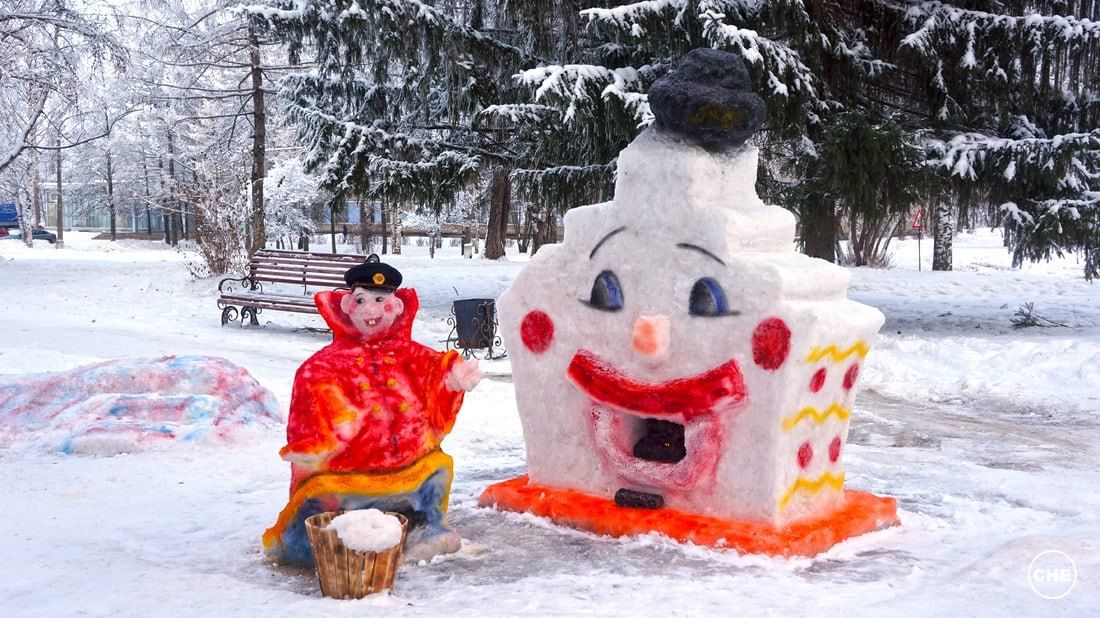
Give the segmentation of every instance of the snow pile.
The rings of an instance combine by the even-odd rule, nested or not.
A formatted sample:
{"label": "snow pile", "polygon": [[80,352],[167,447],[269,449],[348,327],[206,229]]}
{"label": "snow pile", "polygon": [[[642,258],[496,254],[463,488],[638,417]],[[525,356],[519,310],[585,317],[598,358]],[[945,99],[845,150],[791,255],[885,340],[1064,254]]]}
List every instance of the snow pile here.
{"label": "snow pile", "polygon": [[402,525],[398,518],[376,509],[352,510],[336,517],[330,522],[327,528],[336,532],[341,541],[348,549],[362,553],[387,551],[401,543],[402,535]]}
{"label": "snow pile", "polygon": [[18,445],[67,453],[110,454],[139,450],[151,441],[167,439],[190,441],[198,438],[227,439],[235,428],[251,425],[274,426],[282,421],[274,395],[256,381],[246,370],[223,359],[203,356],[169,356],[157,359],[133,359],[113,360],[58,373],[29,374],[0,378],[0,445]]}

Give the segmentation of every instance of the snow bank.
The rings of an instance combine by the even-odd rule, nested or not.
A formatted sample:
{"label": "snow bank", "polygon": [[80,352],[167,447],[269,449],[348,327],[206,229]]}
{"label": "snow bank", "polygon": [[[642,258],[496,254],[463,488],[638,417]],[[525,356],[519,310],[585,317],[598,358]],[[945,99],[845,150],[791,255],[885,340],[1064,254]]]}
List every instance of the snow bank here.
{"label": "snow bank", "polygon": [[1100,345],[1068,336],[1060,337],[1005,339],[950,337],[932,339],[882,336],[874,353],[868,359],[865,388],[893,398],[948,403],[970,401],[1014,409],[1021,414],[1034,414],[1048,418],[1068,418],[1100,409]]}
{"label": "snow bank", "polygon": [[246,370],[221,358],[200,356],[169,356],[161,358],[112,360],[59,373],[29,374],[0,378],[0,445],[85,454],[111,454],[141,450],[150,442],[163,440],[228,439],[235,429],[250,425],[273,426],[282,422],[274,395],[255,380]]}

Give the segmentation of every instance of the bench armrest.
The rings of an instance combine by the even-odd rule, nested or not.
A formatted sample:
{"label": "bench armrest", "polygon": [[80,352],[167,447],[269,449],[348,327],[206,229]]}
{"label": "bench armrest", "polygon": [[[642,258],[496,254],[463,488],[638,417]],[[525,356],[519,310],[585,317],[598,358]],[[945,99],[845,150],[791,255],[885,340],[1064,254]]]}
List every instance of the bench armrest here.
{"label": "bench armrest", "polygon": [[262,283],[252,280],[249,276],[238,278],[228,277],[221,280],[218,285],[218,291],[221,293],[232,293],[240,291],[245,291],[262,292]]}

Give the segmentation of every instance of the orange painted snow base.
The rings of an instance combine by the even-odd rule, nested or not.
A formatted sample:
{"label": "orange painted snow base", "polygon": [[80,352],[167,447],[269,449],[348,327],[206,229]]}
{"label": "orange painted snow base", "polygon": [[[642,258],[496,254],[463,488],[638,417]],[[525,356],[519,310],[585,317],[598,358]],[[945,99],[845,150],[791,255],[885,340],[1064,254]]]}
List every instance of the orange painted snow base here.
{"label": "orange painted snow base", "polygon": [[766,523],[742,520],[724,520],[685,512],[667,507],[655,510],[619,507],[612,500],[577,491],[552,488],[529,484],[526,475],[491,485],[479,498],[480,506],[494,506],[506,510],[529,513],[548,518],[556,523],[600,534],[615,536],[626,536],[658,532],[678,541],[748,553],[756,553],[780,556],[813,556],[848,538],[898,524],[895,499],[853,490],[845,490],[843,505],[828,514],[794,522],[780,529]]}

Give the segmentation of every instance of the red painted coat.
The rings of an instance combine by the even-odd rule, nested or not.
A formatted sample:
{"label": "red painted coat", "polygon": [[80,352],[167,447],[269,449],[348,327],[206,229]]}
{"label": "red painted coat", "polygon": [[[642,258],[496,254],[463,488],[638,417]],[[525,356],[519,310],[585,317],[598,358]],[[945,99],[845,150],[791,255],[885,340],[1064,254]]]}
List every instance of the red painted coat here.
{"label": "red painted coat", "polygon": [[448,373],[459,357],[456,351],[441,353],[411,340],[411,329],[419,303],[415,290],[403,287],[395,293],[404,302],[404,311],[386,333],[366,342],[340,307],[340,300],[348,291],[322,292],[315,295],[315,303],[333,332],[333,342],[305,361],[295,375],[287,431],[287,444],[279,453],[284,459],[301,461],[314,458],[313,465],[295,464],[291,490],[306,477],[319,472],[380,472],[404,468],[438,447],[454,423],[465,393],[452,391],[444,385]]}

